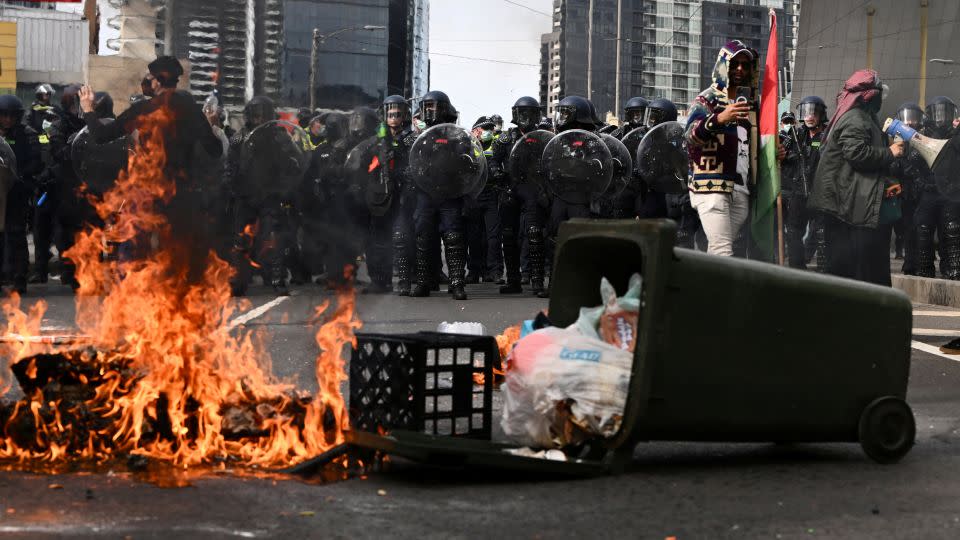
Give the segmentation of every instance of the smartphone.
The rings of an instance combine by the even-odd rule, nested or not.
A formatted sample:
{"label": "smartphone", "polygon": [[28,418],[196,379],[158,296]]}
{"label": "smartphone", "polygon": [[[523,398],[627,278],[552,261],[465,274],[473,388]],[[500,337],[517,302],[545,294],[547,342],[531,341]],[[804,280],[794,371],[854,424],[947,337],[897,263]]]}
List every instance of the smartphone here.
{"label": "smartphone", "polygon": [[735,102],[742,103],[740,102],[748,103],[752,105],[753,101],[753,90],[751,87],[743,86],[737,86],[735,96],[736,94]]}

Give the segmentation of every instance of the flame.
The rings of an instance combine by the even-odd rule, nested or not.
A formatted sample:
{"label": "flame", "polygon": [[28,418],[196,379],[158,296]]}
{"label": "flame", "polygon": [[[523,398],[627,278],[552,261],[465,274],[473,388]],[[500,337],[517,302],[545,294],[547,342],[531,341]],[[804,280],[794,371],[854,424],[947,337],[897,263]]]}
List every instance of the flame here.
{"label": "flame", "polygon": [[[80,373],[78,387],[88,394],[83,399],[52,399],[37,388],[15,404],[0,429],[0,457],[53,463],[71,459],[88,459],[100,462],[123,456],[146,456],[184,467],[229,462],[251,466],[281,466],[297,463],[343,442],[348,423],[340,385],[345,379],[342,352],[362,323],[356,318],[352,265],[345,270],[348,285],[336,290],[336,303],[317,306],[314,321],[321,324],[315,337],[320,350],[316,360],[317,395],[311,397],[273,376],[265,336],[252,332],[231,332],[228,322],[238,309],[231,305],[229,281],[234,271],[211,251],[205,255],[205,271],[194,279],[188,274],[189,247],[179,242],[163,211],[175,198],[178,186],[176,174],[170,175],[163,135],[175,121],[167,110],[161,109],[143,118],[139,127],[139,147],[115,185],[100,198],[87,194],[106,227],[91,227],[78,234],[75,245],[63,255],[75,264],[79,288],[76,300],[76,325],[91,345],[81,353],[70,351]],[[24,338],[0,341],[5,365],[0,365],[0,396],[11,388],[8,372],[17,361],[41,353],[66,353],[66,346],[26,338],[39,336],[46,304],[40,301],[24,313],[15,294],[1,304],[8,334]],[[105,250],[129,243],[146,252],[133,261],[103,255]],[[32,362],[24,366],[35,379],[39,368]],[[150,248],[153,237],[159,237],[159,248]]]}

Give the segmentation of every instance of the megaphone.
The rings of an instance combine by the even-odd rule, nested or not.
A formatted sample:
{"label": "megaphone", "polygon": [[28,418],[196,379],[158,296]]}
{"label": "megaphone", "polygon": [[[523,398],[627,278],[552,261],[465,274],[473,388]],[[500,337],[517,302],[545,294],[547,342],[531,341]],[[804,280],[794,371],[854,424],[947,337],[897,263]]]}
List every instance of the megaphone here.
{"label": "megaphone", "polygon": [[898,120],[889,118],[884,123],[883,130],[889,135],[893,137],[898,138],[909,144],[911,148],[917,150],[924,159],[930,168],[932,169],[948,140],[925,137],[915,130]]}
{"label": "megaphone", "polygon": [[956,202],[960,201],[960,167],[960,136],[947,140],[930,138],[922,135],[915,130],[897,120],[888,118],[885,122],[883,128],[884,132],[893,137],[904,141],[920,154],[933,173],[938,190],[944,197]]}

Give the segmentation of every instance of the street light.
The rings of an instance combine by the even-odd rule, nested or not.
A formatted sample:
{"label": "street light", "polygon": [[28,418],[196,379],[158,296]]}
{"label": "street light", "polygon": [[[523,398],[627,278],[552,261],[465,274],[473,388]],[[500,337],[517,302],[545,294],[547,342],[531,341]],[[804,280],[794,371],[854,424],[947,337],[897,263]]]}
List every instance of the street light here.
{"label": "street light", "polygon": [[386,26],[376,25],[362,25],[342,28],[326,34],[321,34],[318,28],[313,29],[312,37],[311,60],[309,75],[310,107],[311,111],[315,111],[315,106],[316,76],[319,46],[329,39],[344,32],[353,31],[369,31],[386,30]]}

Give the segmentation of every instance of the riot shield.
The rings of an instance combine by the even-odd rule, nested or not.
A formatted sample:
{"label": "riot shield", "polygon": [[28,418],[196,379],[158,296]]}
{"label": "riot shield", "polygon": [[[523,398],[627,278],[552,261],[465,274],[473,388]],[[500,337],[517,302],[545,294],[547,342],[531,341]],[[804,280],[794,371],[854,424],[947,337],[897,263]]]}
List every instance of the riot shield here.
{"label": "riot shield", "polygon": [[417,187],[430,196],[438,200],[448,200],[479,193],[485,185],[487,177],[487,166],[486,159],[479,144],[467,131],[453,124],[439,124],[424,131],[415,141],[410,151],[409,167],[410,173]]}
{"label": "riot shield", "polygon": [[689,171],[689,161],[684,134],[684,127],[678,122],[665,122],[650,129],[643,138],[637,150],[636,166],[639,176],[651,190],[663,193],[678,194],[686,191]]}
{"label": "riot shield", "polygon": [[630,151],[621,141],[612,136],[604,133],[601,138],[611,154],[613,167],[612,180],[605,194],[612,197],[618,197],[633,181],[633,162]]}
{"label": "riot shield", "polygon": [[4,231],[7,195],[12,186],[18,179],[16,157],[12,149],[3,137],[0,137],[0,232]]}
{"label": "riot shield", "polygon": [[[78,179],[86,185],[89,192],[97,195],[101,195],[113,187],[120,173],[126,166],[129,153],[129,139],[125,137],[101,144],[92,141],[88,128],[85,126],[74,136],[71,145],[71,162]],[[114,119],[102,119],[103,124],[111,123]]]}
{"label": "riot shield", "polygon": [[565,202],[583,202],[591,197],[605,193],[610,185],[613,174],[613,161],[610,151],[598,135],[582,130],[569,130],[555,136],[547,145],[543,154],[541,167],[546,173],[546,186],[549,193]]}
{"label": "riot shield", "polygon": [[307,133],[297,125],[283,120],[273,120],[260,125],[248,134],[241,147],[238,182],[234,187],[239,195],[256,198],[271,196],[284,197],[295,191],[302,179],[309,164],[311,147]]}
{"label": "riot shield", "polygon": [[520,137],[513,147],[509,157],[509,171],[511,179],[514,185],[527,183],[542,186],[545,179],[544,171],[541,167],[541,159],[547,144],[556,134],[545,130],[534,130]]}
{"label": "riot shield", "polygon": [[378,138],[374,136],[362,141],[349,152],[344,163],[344,173],[348,187],[347,191],[350,202],[360,208],[366,208],[372,216],[382,217],[389,211],[393,195],[394,186],[390,180],[389,158],[379,154]]}
{"label": "riot shield", "polygon": [[939,192],[946,198],[952,202],[960,202],[960,134],[951,138],[938,154],[931,168]]}
{"label": "riot shield", "polygon": [[648,132],[648,127],[642,126],[634,129],[627,133],[621,140],[621,141],[628,150],[633,158],[636,156],[639,145],[642,140],[644,135]]}

